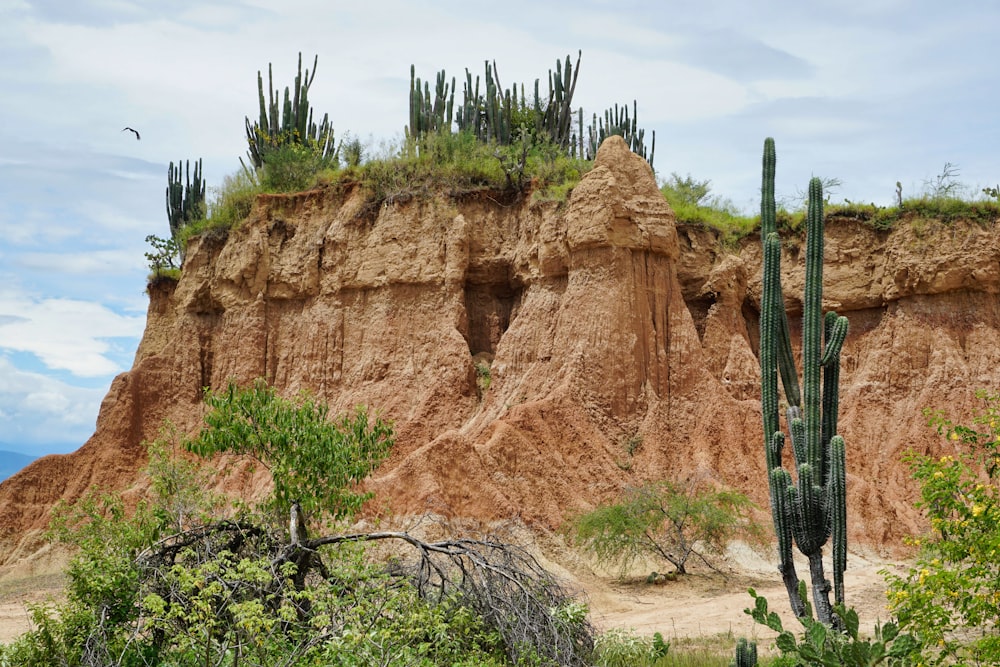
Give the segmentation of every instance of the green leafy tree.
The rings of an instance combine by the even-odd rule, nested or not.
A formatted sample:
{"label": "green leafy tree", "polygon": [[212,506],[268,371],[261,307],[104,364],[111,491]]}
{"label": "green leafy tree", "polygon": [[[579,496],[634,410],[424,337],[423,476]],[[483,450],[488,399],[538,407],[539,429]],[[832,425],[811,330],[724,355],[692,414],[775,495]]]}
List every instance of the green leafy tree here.
{"label": "green leafy tree", "polygon": [[678,204],[695,206],[704,204],[711,191],[711,180],[696,180],[689,174],[683,177],[673,171],[660,188],[663,195],[672,206]]}
{"label": "green leafy tree", "polygon": [[149,264],[152,277],[170,276],[179,277],[180,263],[180,246],[174,238],[165,239],[154,235],[148,235],[145,240],[152,248],[152,252],[143,253]]}
{"label": "green leafy tree", "polygon": [[283,514],[297,501],[306,515],[324,514],[335,520],[352,516],[372,494],[357,491],[356,485],[368,476],[388,454],[392,443],[392,426],[378,418],[371,418],[366,409],[359,407],[352,416],[346,415],[331,421],[327,406],[305,395],[294,401],[282,398],[262,380],[258,380],[245,389],[232,382],[223,391],[206,391],[205,402],[212,410],[204,417],[205,425],[199,435],[185,443],[187,449],[204,457],[225,453],[249,456],[270,471],[274,487],[272,497],[274,508]]}
{"label": "green leafy tree", "polygon": [[924,657],[926,664],[984,665],[1000,663],[1000,394],[978,392],[984,407],[973,417],[971,425],[955,424],[940,411],[928,412],[930,422],[956,452],[935,457],[911,453],[907,459],[921,488],[921,499],[917,505],[928,515],[931,533],[912,540],[920,549],[916,563],[902,576],[888,572],[888,600],[902,627],[917,635],[927,647]]}
{"label": "green leafy tree", "polygon": [[576,542],[595,555],[599,562],[618,566],[624,574],[639,558],[650,557],[663,560],[674,566],[678,574],[685,574],[687,561],[693,556],[713,568],[706,555],[721,550],[728,541],[741,534],[754,534],[757,527],[749,521],[748,513],[753,505],[745,495],[731,490],[712,490],[670,481],[660,481],[629,489],[618,502],[601,506],[574,519],[573,532]]}

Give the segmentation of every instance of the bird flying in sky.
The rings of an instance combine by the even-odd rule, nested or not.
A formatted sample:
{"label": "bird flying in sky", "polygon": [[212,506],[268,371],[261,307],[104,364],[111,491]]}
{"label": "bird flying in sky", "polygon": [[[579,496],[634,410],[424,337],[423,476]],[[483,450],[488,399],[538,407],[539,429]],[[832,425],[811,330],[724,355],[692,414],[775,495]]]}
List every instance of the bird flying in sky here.
{"label": "bird flying in sky", "polygon": [[137,140],[140,140],[140,135],[138,131],[130,127],[126,126],[121,130],[122,132],[126,131],[130,131],[134,133]]}

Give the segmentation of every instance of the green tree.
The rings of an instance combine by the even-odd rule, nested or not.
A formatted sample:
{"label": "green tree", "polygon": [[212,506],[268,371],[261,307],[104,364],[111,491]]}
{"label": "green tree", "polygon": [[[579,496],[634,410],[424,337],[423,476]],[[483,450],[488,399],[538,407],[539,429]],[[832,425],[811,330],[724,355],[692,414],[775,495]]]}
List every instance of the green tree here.
{"label": "green tree", "polygon": [[756,528],[747,517],[752,504],[744,494],[730,490],[717,491],[669,481],[660,481],[629,489],[618,502],[601,506],[574,519],[572,529],[576,542],[595,555],[599,562],[618,566],[624,574],[639,558],[650,557],[663,560],[674,566],[678,574],[685,574],[687,561],[694,556],[713,568],[706,555],[721,550],[729,540],[741,534],[753,534]]}
{"label": "green tree", "polygon": [[371,419],[366,409],[358,407],[353,415],[344,415],[331,422],[327,406],[304,394],[294,401],[278,396],[274,389],[260,379],[244,389],[232,382],[222,391],[206,391],[205,402],[212,410],[204,417],[205,425],[199,435],[185,443],[187,449],[206,458],[221,452],[249,456],[270,471],[273,483],[273,508],[284,515],[297,500],[306,515],[323,514],[334,520],[351,517],[372,494],[357,491],[356,485],[368,476],[388,454],[392,443],[392,426],[378,418]]}
{"label": "green tree", "polygon": [[918,504],[928,517],[932,532],[912,540],[920,549],[916,563],[902,576],[887,572],[889,605],[903,627],[918,636],[927,647],[924,658],[927,664],[983,665],[1000,663],[1000,394],[977,392],[983,406],[968,425],[956,424],[939,411],[927,412],[931,422],[955,453],[935,457],[912,453],[907,456],[914,477],[921,485],[921,499]]}
{"label": "green tree", "polygon": [[660,188],[662,194],[672,206],[681,205],[689,205],[694,206],[706,204],[706,199],[711,191],[711,180],[696,180],[689,174],[683,177],[673,171]]}

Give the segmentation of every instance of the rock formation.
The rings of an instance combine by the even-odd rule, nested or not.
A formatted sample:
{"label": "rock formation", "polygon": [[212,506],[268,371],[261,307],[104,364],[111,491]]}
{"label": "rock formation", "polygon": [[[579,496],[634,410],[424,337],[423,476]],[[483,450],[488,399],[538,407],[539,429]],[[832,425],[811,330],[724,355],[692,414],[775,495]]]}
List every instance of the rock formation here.
{"label": "rock formation", "polygon": [[[395,422],[398,445],[370,483],[377,494],[371,512],[439,513],[487,520],[517,518],[537,528],[554,529],[568,514],[614,497],[624,486],[656,478],[705,478],[744,490],[766,508],[757,358],[760,251],[757,238],[725,251],[710,230],[676,224],[648,165],[616,137],[602,145],[595,164],[564,205],[495,200],[489,196],[435,197],[366,210],[363,192],[350,187],[259,197],[250,218],[223,238],[204,236],[189,246],[181,281],[151,286],[147,326],[132,369],[116,378],[102,406],[95,435],[75,454],[45,457],[0,485],[0,565],[30,552],[54,502],[78,497],[90,484],[142,492],[143,440],[155,438],[164,418],[192,432],[200,424],[202,387],[263,377],[287,395],[308,389],[340,412],[365,403]],[[892,543],[920,526],[908,471],[899,458],[909,448],[936,452],[942,445],[920,415],[923,407],[947,408],[960,417],[973,409],[973,390],[1000,385],[1000,243],[994,232],[972,224],[902,223],[889,234],[849,220],[827,223],[825,299],[852,323],[842,360],[841,430],[847,441],[850,538],[875,546]],[[782,262],[788,295],[801,293],[802,259],[791,246]],[[251,494],[263,481],[245,471],[224,481],[228,489]],[[481,390],[474,361],[489,365],[490,387]],[[798,304],[789,301],[794,337]]]}

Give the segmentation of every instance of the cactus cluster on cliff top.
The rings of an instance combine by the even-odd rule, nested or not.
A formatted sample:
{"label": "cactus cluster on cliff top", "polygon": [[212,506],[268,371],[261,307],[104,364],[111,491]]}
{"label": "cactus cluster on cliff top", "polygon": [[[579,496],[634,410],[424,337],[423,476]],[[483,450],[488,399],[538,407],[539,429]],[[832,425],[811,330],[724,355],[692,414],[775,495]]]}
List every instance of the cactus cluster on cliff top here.
{"label": "cactus cluster on cliff top", "polygon": [[564,61],[557,60],[555,70],[549,70],[547,96],[543,96],[539,80],[535,79],[533,99],[528,101],[523,84],[506,88],[502,86],[495,62],[485,61],[485,75],[482,81],[466,70],[462,104],[454,106],[455,78],[448,87],[445,71],[440,71],[436,78],[437,84],[432,96],[429,83],[416,76],[415,69],[411,64],[409,124],[406,129],[407,136],[416,139],[433,132],[451,132],[453,121],[459,132],[470,132],[480,141],[508,145],[527,139],[531,143],[549,141],[572,157],[592,160],[595,156],[599,145],[606,137],[616,134],[623,136],[631,149],[652,164],[655,148],[655,131],[652,135],[652,146],[647,151],[644,130],[637,126],[637,103],[633,100],[631,116],[627,105],[615,105],[600,116],[594,113],[592,125],[584,127],[582,108],[573,109],[573,98],[579,73],[581,53],[574,64],[568,55]]}

